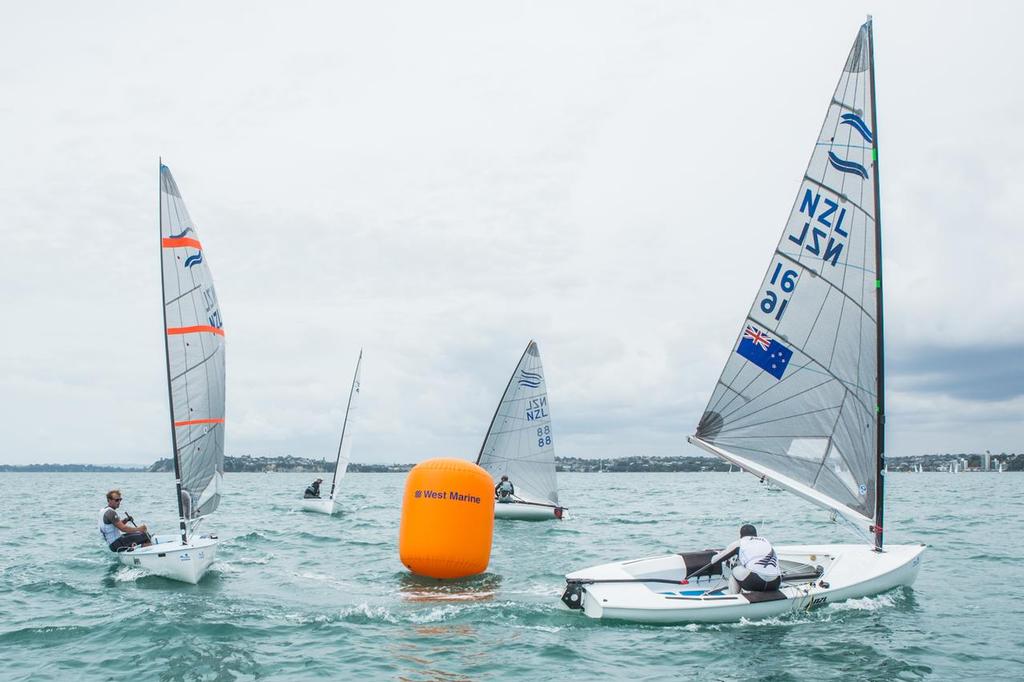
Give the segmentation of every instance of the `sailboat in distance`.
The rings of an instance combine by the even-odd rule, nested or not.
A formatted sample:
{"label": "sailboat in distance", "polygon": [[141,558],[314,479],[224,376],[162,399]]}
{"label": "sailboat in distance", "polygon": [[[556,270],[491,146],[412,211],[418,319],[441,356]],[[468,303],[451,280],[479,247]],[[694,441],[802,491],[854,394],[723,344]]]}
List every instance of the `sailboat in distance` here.
{"label": "sailboat in distance", "polygon": [[562,518],[564,509],[559,505],[553,434],[544,373],[536,343],[531,339],[509,380],[484,439],[476,463],[490,473],[497,487],[505,476],[511,494],[496,494],[495,518],[538,521]]}
{"label": "sailboat in distance", "polygon": [[328,514],[332,514],[336,511],[339,489],[339,484],[346,472],[351,457],[352,443],[352,428],[361,388],[360,378],[362,354],[360,350],[347,404],[345,416],[343,421],[336,462],[331,482],[329,494],[325,497],[302,498],[301,508],[306,511]]}
{"label": "sailboat in distance", "polygon": [[844,519],[867,540],[866,544],[775,546],[783,583],[777,590],[722,595],[719,585],[694,588],[700,577],[729,575],[721,563],[712,563],[713,552],[697,552],[605,565],[569,574],[563,603],[596,618],[616,618],[646,622],[717,622],[768,617],[848,599],[873,595],[916,580],[924,545],[883,545],[884,473],[884,385],[881,244],[872,24],[870,17],[860,29],[848,57],[781,238],[691,442],[737,466]]}
{"label": "sailboat in distance", "polygon": [[140,567],[160,576],[195,584],[201,579],[215,558],[218,541],[216,535],[197,535],[199,523],[218,508],[223,475],[225,410],[225,337],[219,302],[215,292],[206,254],[169,168],[160,162],[160,242],[164,340],[171,427],[171,434],[180,535],[177,539],[118,553],[119,560],[126,565]]}

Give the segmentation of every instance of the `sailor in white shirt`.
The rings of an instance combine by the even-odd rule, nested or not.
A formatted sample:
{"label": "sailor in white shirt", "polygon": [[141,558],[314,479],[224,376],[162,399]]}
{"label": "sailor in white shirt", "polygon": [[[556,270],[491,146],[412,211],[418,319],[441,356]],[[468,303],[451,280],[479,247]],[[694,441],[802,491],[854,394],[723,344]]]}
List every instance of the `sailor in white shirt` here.
{"label": "sailor in white shirt", "polygon": [[742,590],[751,591],[768,591],[778,589],[781,583],[781,574],[777,556],[771,544],[767,539],[758,536],[754,525],[746,524],[740,528],[740,538],[718,553],[712,559],[712,563],[717,563],[738,554],[737,560],[730,577],[730,593],[738,593]]}

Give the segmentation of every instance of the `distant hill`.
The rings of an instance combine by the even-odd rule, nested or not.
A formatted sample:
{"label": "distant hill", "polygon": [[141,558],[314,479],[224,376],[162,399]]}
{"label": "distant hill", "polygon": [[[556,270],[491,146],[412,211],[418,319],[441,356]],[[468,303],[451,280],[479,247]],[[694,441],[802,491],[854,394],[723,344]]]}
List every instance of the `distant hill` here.
{"label": "distant hill", "polygon": [[81,464],[32,464],[30,465],[0,465],[0,472],[58,472],[71,473],[94,472],[141,472],[147,469],[140,467],[124,467]]}
{"label": "distant hill", "polygon": [[[253,472],[283,472],[287,473],[302,472],[322,473],[332,471],[335,462],[322,459],[316,460],[292,456],[272,457],[254,457],[247,454],[239,457],[225,456],[224,466],[225,472],[232,473]],[[146,470],[150,472],[173,472],[174,468],[172,459],[166,458],[157,461]]]}
{"label": "distant hill", "polygon": [[[226,473],[263,473],[267,472],[286,473],[329,473],[333,471],[335,460],[313,459],[291,456],[269,457],[254,457],[247,454],[239,457],[225,456],[224,468]],[[355,473],[380,473],[407,472],[415,465],[411,464],[372,464],[350,463],[347,471]],[[145,471],[154,472],[173,472],[173,461],[169,458],[163,458],[152,465]]]}
{"label": "distant hill", "polygon": [[[887,457],[888,471],[914,471],[919,464],[923,471],[928,472],[948,471],[952,463],[958,463],[961,471],[967,471],[982,470],[984,466],[984,455],[976,453],[945,453],[898,457]],[[1004,453],[990,454],[990,466],[995,470],[1001,462],[1005,472],[1024,471],[1024,453]]]}
{"label": "distant hill", "polygon": [[[633,457],[609,459],[556,458],[557,471],[572,472],[680,472],[727,471],[731,468],[727,463],[717,458],[705,457]],[[274,457],[255,457],[246,455],[239,457],[225,457],[225,472],[237,472],[328,473],[333,471],[334,460],[312,459],[292,456]],[[355,473],[397,473],[408,472],[415,464],[380,464],[350,463],[348,471]],[[173,461],[168,458],[158,461],[147,469],[151,472],[173,472]]]}
{"label": "distant hill", "polygon": [[[556,457],[556,469],[560,472],[587,473],[608,473],[725,472],[736,469],[717,457],[683,456],[631,456],[618,458],[594,459],[570,457]],[[334,460],[304,458],[292,456],[270,457],[256,457],[245,455],[240,457],[225,457],[225,472],[237,472],[328,473],[333,470]],[[891,471],[910,471],[919,463],[928,471],[937,471],[959,457],[973,466],[980,466],[981,455],[961,454],[924,455],[905,457],[888,457],[888,466]],[[415,464],[380,464],[350,463],[348,471],[354,473],[407,473]],[[1024,455],[1004,454],[992,456],[993,461],[1003,461],[1006,471],[1024,471]],[[169,458],[160,460],[150,467],[147,471],[160,472],[173,472],[173,462]]]}
{"label": "distant hill", "polygon": [[[671,456],[665,457],[631,456],[618,458],[592,459],[569,457],[556,457],[556,467],[559,472],[590,473],[617,472],[643,473],[648,472],[725,472],[735,468],[717,457]],[[296,456],[258,457],[244,455],[239,457],[225,456],[225,471],[232,473],[259,473],[270,472],[293,473],[328,473],[333,470],[334,460],[305,458]],[[953,461],[960,462],[960,470],[979,470],[983,465],[982,455],[969,453],[946,453],[887,458],[889,471],[916,471],[919,464],[924,471],[947,471]],[[148,467],[128,467],[67,464],[0,465],[0,472],[60,472],[64,473],[99,472],[173,472],[173,460],[164,457]],[[414,465],[410,463],[386,464],[350,463],[348,471],[354,473],[407,473]],[[1024,471],[1024,454],[991,454],[991,464],[995,469],[1001,462],[1005,471]]]}
{"label": "distant hill", "polygon": [[728,463],[717,457],[669,456],[663,457],[641,456],[601,459],[589,459],[570,457],[556,457],[556,470],[562,472],[583,472],[587,473],[618,472],[644,473],[651,472],[706,472],[710,471],[727,472],[732,468]]}

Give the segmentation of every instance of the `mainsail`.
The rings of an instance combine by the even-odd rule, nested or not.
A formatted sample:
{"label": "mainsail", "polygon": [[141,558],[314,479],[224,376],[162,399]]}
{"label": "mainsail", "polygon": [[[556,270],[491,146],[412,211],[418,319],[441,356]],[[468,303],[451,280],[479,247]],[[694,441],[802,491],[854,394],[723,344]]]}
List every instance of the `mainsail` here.
{"label": "mainsail", "polygon": [[182,534],[186,534],[185,522],[213,512],[219,504],[224,454],[225,382],[224,330],[220,310],[208,264],[196,227],[189,215],[169,168],[160,163],[160,222],[165,342],[176,477],[179,482],[179,510],[182,521]]}
{"label": "mainsail", "polygon": [[883,416],[882,307],[877,154],[871,19],[861,27],[847,60],[780,241],[713,394],[691,441],[824,507],[831,508],[881,540]]}
{"label": "mainsail", "polygon": [[558,504],[558,496],[551,421],[543,370],[537,344],[531,340],[510,379],[493,418],[477,459],[477,464],[487,470],[496,481],[505,473],[514,485],[517,497],[525,501]]}
{"label": "mainsail", "polygon": [[357,409],[360,392],[360,376],[362,351],[360,351],[352,383],[340,440],[339,445],[336,465],[332,482],[330,494],[331,500],[335,497],[338,484],[345,475],[351,457],[352,443],[352,428]]}

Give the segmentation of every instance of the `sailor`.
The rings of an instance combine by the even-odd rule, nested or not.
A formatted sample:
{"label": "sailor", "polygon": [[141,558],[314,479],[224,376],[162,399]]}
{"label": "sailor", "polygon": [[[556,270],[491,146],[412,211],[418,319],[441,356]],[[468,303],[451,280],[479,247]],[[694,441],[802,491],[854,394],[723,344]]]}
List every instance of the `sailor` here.
{"label": "sailor", "polygon": [[512,498],[515,493],[514,487],[507,475],[502,475],[500,481],[495,487],[495,495],[498,503],[507,503],[514,502]]}
{"label": "sailor", "polygon": [[730,593],[737,594],[742,590],[753,591],[769,591],[778,589],[781,582],[781,575],[777,556],[771,544],[767,539],[758,536],[754,525],[746,524],[740,528],[740,538],[712,557],[711,563],[717,563],[734,556],[738,557],[730,576]]}
{"label": "sailor", "polygon": [[[111,551],[117,552],[129,550],[135,545],[146,546],[152,544],[145,524],[135,527],[128,526],[118,515],[117,511],[122,500],[122,493],[115,488],[107,493],[107,506],[100,511],[99,524],[99,530],[105,542]],[[126,520],[131,518],[126,514]]]}
{"label": "sailor", "polygon": [[322,482],[323,478],[317,478],[314,482],[309,485],[304,492],[304,498],[320,498],[320,486]]}

